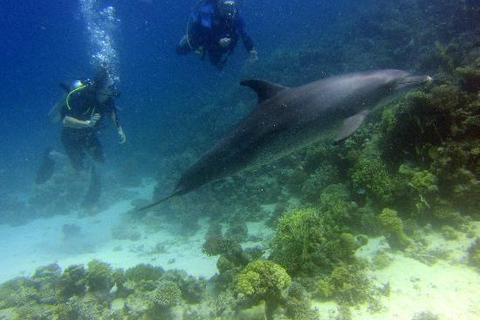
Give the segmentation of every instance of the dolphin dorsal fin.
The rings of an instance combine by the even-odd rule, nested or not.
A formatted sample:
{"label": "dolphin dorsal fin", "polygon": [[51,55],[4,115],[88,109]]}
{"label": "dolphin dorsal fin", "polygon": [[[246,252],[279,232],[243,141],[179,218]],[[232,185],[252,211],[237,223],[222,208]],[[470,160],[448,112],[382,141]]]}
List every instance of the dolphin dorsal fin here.
{"label": "dolphin dorsal fin", "polygon": [[277,94],[281,91],[289,88],[284,86],[283,86],[266,81],[264,80],[253,79],[249,80],[245,80],[240,83],[241,85],[249,87],[257,93],[258,99],[259,104],[269,99]]}

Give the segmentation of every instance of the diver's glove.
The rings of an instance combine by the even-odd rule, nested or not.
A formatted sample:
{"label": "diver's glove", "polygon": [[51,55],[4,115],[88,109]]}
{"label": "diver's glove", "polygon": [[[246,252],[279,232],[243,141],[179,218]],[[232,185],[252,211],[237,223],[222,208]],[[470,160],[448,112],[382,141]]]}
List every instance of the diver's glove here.
{"label": "diver's glove", "polygon": [[121,126],[120,125],[117,129],[118,134],[120,138],[120,142],[118,143],[122,144],[126,142],[126,136]]}
{"label": "diver's glove", "polygon": [[252,49],[249,53],[249,57],[248,62],[252,63],[257,61],[258,59],[258,54],[256,50],[254,49]]}
{"label": "diver's glove", "polygon": [[95,126],[99,120],[100,120],[101,116],[99,113],[95,113],[90,119],[91,120],[86,120],[85,123],[87,127],[95,127]]}
{"label": "diver's glove", "polygon": [[219,39],[219,43],[221,47],[225,48],[229,46],[231,42],[231,38],[226,37]]}

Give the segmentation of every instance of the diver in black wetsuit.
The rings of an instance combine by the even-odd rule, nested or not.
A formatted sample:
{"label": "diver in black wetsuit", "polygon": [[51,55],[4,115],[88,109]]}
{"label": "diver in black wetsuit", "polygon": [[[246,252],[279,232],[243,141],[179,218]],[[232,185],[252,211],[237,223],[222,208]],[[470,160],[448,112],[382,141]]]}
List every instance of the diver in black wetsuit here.
{"label": "diver in black wetsuit", "polygon": [[258,58],[253,42],[245,30],[244,22],[238,12],[238,7],[235,1],[219,0],[203,0],[196,4],[189,18],[187,32],[176,47],[177,54],[185,54],[194,51],[203,59],[208,52],[210,62],[220,70],[223,68],[229,56],[234,50],[240,38],[245,48],[250,54],[249,61],[255,62]]}
{"label": "diver in black wetsuit", "polygon": [[[67,92],[61,102],[56,104],[49,113],[49,117],[55,122],[61,121],[62,125],[61,140],[73,167],[77,170],[85,170],[90,169],[91,175],[90,183],[81,205],[86,209],[93,209],[100,198],[101,190],[101,176],[93,163],[88,165],[84,162],[86,154],[90,155],[96,162],[104,162],[103,149],[97,136],[100,122],[105,116],[110,116],[116,128],[122,144],[127,140],[117,116],[114,99],[118,94],[112,78],[105,68],[101,68],[93,81],[86,80],[80,81],[75,81],[72,87],[61,85]],[[58,158],[60,154],[48,147],[44,152],[42,163],[37,173],[35,182],[41,185],[51,178],[54,172],[55,166],[54,158]]]}
{"label": "diver in black wetsuit", "polygon": [[99,123],[105,116],[110,115],[112,121],[116,126],[120,139],[120,143],[126,142],[126,137],[117,116],[114,99],[118,94],[113,82],[106,69],[101,69],[93,81],[76,81],[70,91],[66,96],[65,101],[60,111],[62,122],[61,140],[74,168],[80,170],[87,168],[84,162],[85,156],[87,153],[95,160],[102,163],[104,159],[103,149],[99,141],[96,133]]}

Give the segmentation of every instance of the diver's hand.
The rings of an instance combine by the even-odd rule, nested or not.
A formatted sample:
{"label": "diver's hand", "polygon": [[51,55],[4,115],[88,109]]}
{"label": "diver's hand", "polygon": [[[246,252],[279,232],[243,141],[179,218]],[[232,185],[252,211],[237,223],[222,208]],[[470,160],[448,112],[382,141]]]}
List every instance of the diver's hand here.
{"label": "diver's hand", "polygon": [[229,46],[231,42],[231,39],[227,37],[220,39],[219,42],[220,46],[224,47],[225,48]]}
{"label": "diver's hand", "polygon": [[97,123],[100,120],[101,116],[99,113],[95,113],[90,119],[90,120],[85,121],[86,126],[89,127],[94,127]]}
{"label": "diver's hand", "polygon": [[126,136],[122,128],[123,127],[118,127],[118,129],[117,129],[120,140],[120,142],[118,143],[122,144],[126,142]]}
{"label": "diver's hand", "polygon": [[197,57],[202,58],[204,57],[205,51],[205,47],[203,46],[198,47],[195,51],[195,55],[196,53]]}
{"label": "diver's hand", "polygon": [[258,54],[256,50],[254,49],[253,49],[249,52],[249,56],[248,61],[249,63],[253,63],[257,61],[258,59]]}

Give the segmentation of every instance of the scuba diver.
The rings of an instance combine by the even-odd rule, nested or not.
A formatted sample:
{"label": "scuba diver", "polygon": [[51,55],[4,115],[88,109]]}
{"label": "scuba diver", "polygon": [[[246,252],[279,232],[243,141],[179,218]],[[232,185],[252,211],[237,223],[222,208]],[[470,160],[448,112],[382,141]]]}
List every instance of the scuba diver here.
{"label": "scuba diver", "polygon": [[228,58],[233,52],[239,39],[241,39],[245,48],[250,54],[249,61],[253,62],[259,59],[252,40],[245,30],[244,22],[238,12],[238,6],[236,1],[220,0],[200,0],[194,7],[188,21],[186,33],[176,47],[176,53],[182,55],[194,51],[203,60],[207,52],[211,64],[215,66],[220,70],[223,68]]}
{"label": "scuba diver", "polygon": [[62,122],[61,140],[73,167],[77,170],[87,169],[84,162],[85,156],[88,153],[92,158],[98,162],[104,162],[104,158],[103,149],[97,136],[97,132],[101,121],[105,116],[110,115],[112,121],[115,125],[122,145],[126,140],[126,136],[121,126],[117,115],[114,98],[118,96],[118,92],[116,88],[113,80],[105,68],[101,68],[97,74],[93,81],[85,80],[81,80],[75,81],[67,94],[60,111]]}
{"label": "scuba diver", "polygon": [[[90,155],[96,162],[104,162],[105,159],[102,146],[97,136],[97,131],[102,127],[101,123],[104,117],[109,116],[116,127],[121,144],[125,143],[126,136],[120,124],[117,114],[114,99],[119,95],[114,82],[107,69],[102,67],[97,73],[93,81],[89,80],[78,80],[73,82],[72,86],[60,84],[67,92],[63,99],[53,107],[49,114],[50,119],[54,122],[62,122],[61,141],[74,169],[78,171],[91,169],[90,185],[83,202],[84,208],[90,208],[99,200],[101,189],[100,176],[93,163],[89,167],[85,162],[85,155]],[[48,147],[44,152],[41,166],[37,172],[36,183],[42,184],[49,180],[54,173],[55,159],[59,159],[59,153]]]}

